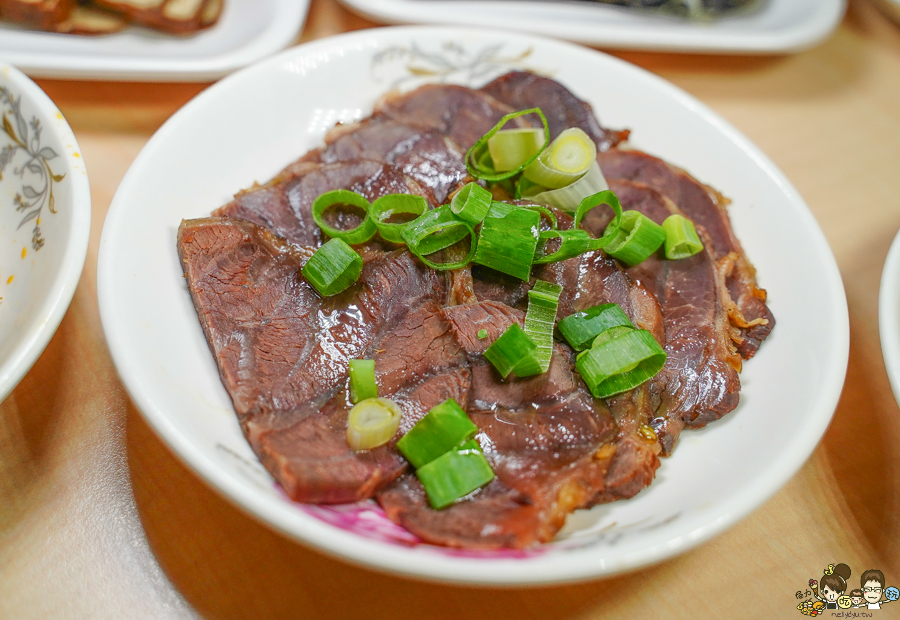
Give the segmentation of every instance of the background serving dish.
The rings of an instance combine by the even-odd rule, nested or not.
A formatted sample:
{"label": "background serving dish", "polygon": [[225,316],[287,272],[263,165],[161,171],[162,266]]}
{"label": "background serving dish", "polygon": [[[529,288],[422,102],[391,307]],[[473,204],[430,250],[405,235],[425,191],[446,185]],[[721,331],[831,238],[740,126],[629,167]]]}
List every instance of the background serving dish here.
{"label": "background serving dish", "polygon": [[85,165],[73,134],[59,110],[41,89],[23,74],[9,65],[0,62],[0,113],[3,117],[3,129],[0,133],[0,400],[4,399],[36,361],[60,323],[72,298],[85,261],[90,229],[91,201]]}
{"label": "background serving dish", "polygon": [[0,56],[32,76],[83,79],[197,81],[214,80],[281,50],[293,41],[303,24],[310,0],[227,0],[218,23],[210,29],[189,37],[167,35],[135,27],[116,34],[94,37],[46,33],[26,30],[5,22],[0,22]]}
{"label": "background serving dish", "polygon": [[582,1],[548,0],[543,1],[521,0],[340,0],[361,15],[386,23],[459,24],[490,24],[509,29],[547,35],[603,47],[669,51],[686,51],[710,53],[771,53],[797,51],[810,47],[826,38],[836,27],[845,10],[846,0],[766,0],[760,8],[747,14],[740,13],[708,23],[694,22],[620,7]]}
{"label": "background serving dish", "polygon": [[[464,582],[506,584],[551,583],[610,574],[669,557],[716,534],[761,504],[797,471],[821,437],[837,402],[847,362],[848,338],[846,301],[833,257],[812,216],[790,184],[754,146],[703,105],[663,81],[618,60],[571,45],[528,36],[448,28],[393,28],[363,31],[301,46],[217,84],[183,108],[154,136],[126,176],[112,204],[101,242],[98,277],[101,316],[117,369],[137,405],[160,435],[195,471],[248,511],[289,535],[351,560],[410,575]],[[533,551],[514,553],[457,552],[414,543],[368,507],[334,509],[294,505],[276,490],[244,441],[194,312],[175,253],[175,232],[181,219],[205,215],[254,181],[263,181],[320,141],[332,124],[366,116],[378,97],[393,87],[412,88],[428,80],[447,80],[476,86],[514,67],[547,72],[592,104],[604,125],[634,129],[633,144],[682,166],[732,197],[735,228],[768,291],[778,326],[742,375],[744,401],[734,413],[703,431],[684,434],[674,456],[664,462],[653,485],[633,499],[574,514],[559,540]]]}

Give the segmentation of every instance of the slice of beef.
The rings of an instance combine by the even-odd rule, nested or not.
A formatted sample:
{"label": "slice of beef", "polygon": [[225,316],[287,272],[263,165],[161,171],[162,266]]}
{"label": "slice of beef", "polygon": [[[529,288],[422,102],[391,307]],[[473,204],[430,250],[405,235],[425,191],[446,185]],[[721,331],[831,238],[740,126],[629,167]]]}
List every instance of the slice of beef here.
{"label": "slice of beef", "polygon": [[[659,402],[656,416],[651,424],[659,436],[665,454],[670,454],[683,426],[701,427],[734,409],[738,404],[740,385],[738,373],[740,358],[735,352],[732,341],[733,328],[728,319],[727,308],[729,301],[722,272],[712,253],[709,240],[703,227],[697,229],[706,246],[705,250],[690,258],[679,260],[665,260],[659,253],[628,269],[628,273],[647,287],[661,305],[665,325],[667,361],[660,373],[651,381],[651,393]],[[630,181],[610,179],[610,187],[617,195],[624,209],[636,209],[658,223],[679,210],[672,201],[648,186]],[[605,228],[608,217],[595,210],[585,218],[585,228],[595,233]]]}
{"label": "slice of beef", "polygon": [[396,167],[368,160],[352,160],[333,164],[312,164],[307,162],[281,174],[274,182],[238,194],[233,201],[214,211],[213,216],[224,216],[246,220],[267,228],[276,234],[297,245],[317,247],[323,242],[321,231],[312,218],[311,207],[315,199],[323,193],[337,189],[349,189],[357,192],[371,201],[390,193],[410,193],[424,196],[431,204],[436,204],[436,200],[429,190],[423,187]]}
{"label": "slice of beef", "polygon": [[328,163],[362,160],[371,160],[394,166],[424,187],[429,189],[437,203],[443,203],[450,192],[458,186],[468,174],[464,161],[465,150],[435,128],[426,130],[382,116],[365,119],[350,126],[339,125],[326,136],[326,146],[318,156],[321,162]]}
{"label": "slice of beef", "polygon": [[[448,138],[464,152],[472,146],[504,116],[514,110],[508,105],[483,92],[456,85],[442,84],[429,84],[408,93],[389,93],[376,104],[373,116],[383,116],[423,130],[436,130]],[[527,126],[527,121],[515,118],[507,127]]]}
{"label": "slice of beef", "polygon": [[554,80],[528,72],[509,72],[485,86],[481,90],[516,110],[540,107],[547,119],[552,139],[565,129],[577,127],[585,131],[595,142],[600,151],[607,150],[626,140],[629,134],[628,130],[617,131],[604,128],[600,125],[589,104],[579,99],[563,85]]}
{"label": "slice of beef", "polygon": [[251,222],[227,218],[210,218],[184,222],[179,229],[178,246],[188,286],[202,326],[249,443],[270,472],[294,500],[313,502],[348,502],[368,497],[400,474],[407,465],[390,444],[370,451],[352,452],[345,440],[349,405],[346,393],[347,366],[350,359],[376,357],[382,394],[394,397],[404,412],[404,425],[409,428],[431,407],[451,396],[466,402],[470,372],[437,302],[445,295],[438,277],[404,252],[386,253],[366,262],[358,283],[337,297],[322,299],[297,273],[313,250],[295,247]]}
{"label": "slice of beef", "polygon": [[[379,500],[390,518],[427,540],[453,546],[476,547],[523,547],[552,539],[571,511],[589,503],[604,488],[613,450],[605,446],[615,437],[616,425],[603,403],[594,400],[572,370],[571,352],[557,344],[548,372],[534,377],[502,381],[482,353],[512,322],[523,323],[523,313],[500,303],[483,302],[444,308],[443,313],[452,326],[457,340],[467,354],[471,368],[471,385],[466,410],[479,428],[478,439],[497,477],[466,500],[439,511],[430,509],[423,490],[413,475],[403,477],[379,494]],[[489,335],[481,340],[476,334],[484,328]],[[603,458],[595,458],[603,446]]]}
{"label": "slice of beef", "polygon": [[685,216],[704,228],[709,236],[713,255],[724,267],[730,296],[734,303],[729,306],[729,319],[740,331],[736,338],[738,351],[745,360],[751,358],[775,325],[775,319],[765,303],[767,293],[757,285],[755,270],[734,233],[726,208],[729,201],[712,188],[699,182],[684,171],[648,154],[637,151],[615,149],[598,155],[598,160],[605,175],[609,178],[618,178],[636,181],[652,187],[675,203]]}

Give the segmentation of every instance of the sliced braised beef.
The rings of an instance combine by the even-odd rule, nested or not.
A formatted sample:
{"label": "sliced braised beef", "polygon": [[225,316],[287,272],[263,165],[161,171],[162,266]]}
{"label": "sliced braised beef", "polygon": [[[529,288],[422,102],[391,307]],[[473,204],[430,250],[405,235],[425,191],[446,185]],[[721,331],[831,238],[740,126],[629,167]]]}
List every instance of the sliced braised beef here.
{"label": "sliced braised beef", "polygon": [[323,299],[297,274],[312,249],[295,247],[250,222],[227,218],[209,218],[184,222],[179,230],[178,248],[196,310],[247,439],[263,463],[293,499],[309,502],[348,502],[368,497],[402,472],[407,465],[390,445],[364,452],[353,452],[346,443],[348,403],[345,389],[348,360],[376,356],[382,394],[394,398],[404,412],[403,426],[410,428],[429,408],[451,397],[466,402],[470,378],[464,356],[439,308],[438,300],[445,295],[439,279],[404,252],[387,253],[367,262],[359,283],[338,297]]}
{"label": "sliced braised beef", "polygon": [[596,143],[599,150],[604,151],[628,139],[629,131],[608,130],[600,125],[589,104],[579,99],[559,82],[528,72],[512,72],[498,78],[480,90],[516,110],[540,107],[547,119],[552,139],[564,130],[573,127],[577,127],[585,131]]}
{"label": "sliced braised beef", "polygon": [[[728,294],[721,271],[709,247],[710,243],[703,228],[698,226],[698,232],[705,241],[706,250],[690,258],[672,261],[656,255],[629,269],[628,273],[647,287],[661,305],[665,325],[667,361],[663,369],[651,382],[651,394],[659,401],[658,412],[652,424],[660,438],[665,455],[670,453],[683,426],[701,427],[734,409],[738,403],[740,384],[736,368],[740,368],[740,359],[733,349],[732,336],[733,328],[727,316]],[[672,201],[646,185],[612,178],[609,186],[617,195],[624,209],[636,209],[658,223],[679,210]],[[586,216],[585,227],[594,233],[605,228],[607,218],[596,210]]]}
{"label": "sliced braised beef", "polygon": [[[616,425],[603,403],[592,398],[573,371],[569,352],[557,344],[548,373],[531,378],[502,380],[483,356],[484,349],[513,322],[523,323],[523,313],[498,302],[483,302],[444,308],[443,312],[468,358],[471,368],[471,386],[466,408],[479,430],[478,439],[497,477],[469,499],[437,512],[429,507],[422,487],[412,475],[405,476],[379,494],[379,500],[389,517],[423,538],[453,546],[478,547],[523,547],[551,539],[563,524],[568,513],[592,501],[605,487],[606,474],[613,451],[605,447],[599,459],[596,452],[615,437]],[[489,336],[480,340],[476,334],[484,328]]]}
{"label": "sliced braised beef", "polygon": [[315,199],[323,193],[336,189],[349,189],[359,193],[371,201],[390,193],[410,193],[422,195],[434,205],[435,200],[431,193],[395,167],[368,160],[357,160],[324,165],[306,163],[297,167],[296,174],[282,173],[276,182],[240,193],[233,201],[214,211],[214,216],[224,216],[251,221],[298,245],[318,247],[323,241],[321,231],[312,218],[311,207]]}
{"label": "sliced braised beef", "polygon": [[616,149],[598,155],[598,160],[606,177],[632,180],[650,186],[671,200],[690,219],[705,229],[710,239],[713,256],[722,264],[730,296],[734,303],[728,306],[729,320],[740,330],[735,339],[739,353],[745,359],[751,358],[775,325],[775,319],[765,303],[766,291],[758,287],[754,268],[744,252],[732,229],[726,208],[728,201],[715,190],[701,183],[685,172],[657,158],[638,151]]}

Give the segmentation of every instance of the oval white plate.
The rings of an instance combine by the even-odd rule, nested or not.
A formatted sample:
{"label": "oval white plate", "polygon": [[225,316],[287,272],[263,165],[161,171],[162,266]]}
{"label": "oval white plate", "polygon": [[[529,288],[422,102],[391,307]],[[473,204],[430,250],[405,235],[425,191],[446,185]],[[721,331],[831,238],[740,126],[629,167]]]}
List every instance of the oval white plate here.
{"label": "oval white plate", "polygon": [[134,27],[115,34],[95,37],[47,33],[31,31],[0,21],[0,56],[33,76],[60,78],[121,80],[192,81],[214,80],[281,50],[292,42],[302,27],[310,0],[226,0],[219,22],[210,29],[189,37],[172,36]]}
{"label": "oval white plate", "polygon": [[33,365],[58,327],[71,301],[83,268],[90,233],[91,199],[85,165],[73,134],[59,110],[41,89],[18,70],[0,61],[0,114],[5,120],[0,135],[0,400],[4,399]]}
{"label": "oval white plate", "polygon": [[[100,307],[106,335],[121,378],[152,427],[195,471],[243,508],[294,538],[361,564],[418,577],[484,584],[554,583],[616,573],[669,557],[710,538],[752,511],[779,489],[809,456],[828,424],[840,393],[848,357],[848,319],[842,284],[828,245],[802,199],[778,170],[756,147],[703,105],[661,79],[614,58],[570,44],[523,35],[449,28],[408,27],[361,31],[303,45],[220,82],[189,103],[164,125],[140,154],[116,194],[103,231],[98,274]],[[755,359],[744,365],[742,403],[736,411],[703,431],[684,433],[674,456],[663,463],[652,486],[633,499],[574,514],[557,541],[531,551],[486,553],[455,551],[423,544],[385,520],[374,503],[335,508],[295,505],[278,492],[243,438],[187,292],[174,245],[180,219],[205,216],[239,190],[268,178],[321,140],[331,125],[369,115],[376,98],[393,87],[412,88],[429,78],[478,85],[514,67],[548,72],[591,103],[605,125],[633,129],[634,144],[684,167],[732,197],[734,224],[768,291],[778,325]]]}
{"label": "oval white plate", "polygon": [[340,0],[355,11],[370,18],[389,23],[452,24],[456,25],[489,24],[502,28],[561,38],[601,47],[685,52],[758,54],[800,51],[821,42],[835,29],[844,13],[847,0],[766,0],[759,9],[743,14],[737,14],[709,22],[688,21],[595,2],[551,0]]}
{"label": "oval white plate", "polygon": [[896,399],[900,402],[900,233],[898,233],[893,242],[886,258],[882,273],[879,295],[879,328],[882,351],[889,380]]}

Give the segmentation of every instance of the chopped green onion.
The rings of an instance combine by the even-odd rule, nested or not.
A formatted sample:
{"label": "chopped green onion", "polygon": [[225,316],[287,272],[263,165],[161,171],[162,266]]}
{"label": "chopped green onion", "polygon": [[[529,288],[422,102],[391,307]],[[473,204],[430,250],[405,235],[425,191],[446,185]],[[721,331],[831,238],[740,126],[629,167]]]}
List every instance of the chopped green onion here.
{"label": "chopped green onion", "polygon": [[504,203],[494,202],[483,221],[478,240],[478,247],[473,259],[474,262],[523,280],[529,280],[531,267],[540,232],[540,214],[535,211]]}
{"label": "chopped green onion", "polygon": [[524,330],[537,346],[536,356],[542,372],[547,372],[551,360],[553,345],[553,334],[562,286],[541,280],[537,280],[532,288],[528,293],[529,300],[524,323]]}
{"label": "chopped green onion", "polygon": [[515,185],[514,199],[521,199],[528,196],[535,196],[547,190],[547,188],[534,183],[524,176],[520,176]]}
{"label": "chopped green onion", "polygon": [[362,257],[345,242],[338,238],[334,238],[319,247],[302,268],[301,272],[305,279],[323,296],[331,296],[340,293],[356,282],[362,270],[363,264]]}
{"label": "chopped green onion", "polygon": [[469,222],[474,226],[481,223],[489,209],[492,201],[492,196],[490,191],[478,185],[477,183],[472,182],[465,185],[453,198],[450,204],[451,211],[460,218]]}
{"label": "chopped green onion", "polygon": [[397,223],[387,222],[392,216],[402,214],[421,216],[428,208],[428,204],[423,197],[411,194],[388,194],[377,199],[372,203],[369,209],[370,216],[380,236],[386,241],[399,244],[404,243],[402,232],[409,222]]}
{"label": "chopped green onion", "polygon": [[[449,270],[462,268],[470,262],[476,254],[477,243],[474,230],[469,223],[456,217],[448,205],[426,212],[414,221],[408,223],[401,234],[410,251],[429,267],[438,270]],[[465,238],[470,235],[472,240],[468,253],[463,260],[449,263],[439,263],[431,261],[427,256],[451,246]]]}
{"label": "chopped green onion", "polygon": [[537,153],[541,151],[546,143],[542,128],[527,128],[505,129],[499,131],[488,140],[488,148],[494,168],[497,172],[505,172],[516,169],[520,169],[526,161],[531,161]]}
{"label": "chopped green onion", "polygon": [[397,443],[397,448],[414,467],[419,468],[473,437],[477,431],[477,427],[455,400],[451,398],[435,406],[408,432]]}
{"label": "chopped green onion", "polygon": [[591,250],[603,249],[615,239],[621,225],[622,211],[619,201],[616,195],[611,191],[605,190],[587,197],[582,200],[575,213],[573,228],[578,229],[584,216],[591,210],[602,205],[609,206],[614,213],[614,217],[611,222],[607,225],[603,235],[598,239],[593,240]]}
{"label": "chopped green onion", "polygon": [[540,108],[532,108],[505,115],[500,121],[471,147],[467,153],[465,160],[469,174],[476,178],[491,182],[499,181],[513,177],[538,156],[539,152],[535,152],[532,156],[515,169],[499,172],[495,168],[489,152],[488,141],[512,119],[528,114],[535,113],[539,115],[543,126],[544,139],[543,146],[549,142],[549,130],[546,118]]}
{"label": "chopped green onion", "polygon": [[354,450],[368,450],[387,443],[396,433],[402,417],[402,413],[398,405],[391,400],[383,398],[368,398],[357,403],[350,411],[348,419],[347,438],[348,445]]}
{"label": "chopped green onion", "polygon": [[576,351],[580,351],[589,347],[594,339],[603,332],[614,327],[621,326],[634,327],[631,321],[618,305],[613,302],[592,307],[584,311],[579,311],[560,320],[557,326],[563,336]]}
{"label": "chopped green onion", "polygon": [[356,403],[369,398],[377,398],[378,392],[375,376],[375,364],[374,360],[367,360],[355,359],[349,361],[350,398],[352,403]]}
{"label": "chopped green onion", "polygon": [[449,451],[417,470],[416,474],[424,488],[430,504],[435,509],[442,509],[489,483],[494,477],[494,472],[483,454],[477,441],[471,440]]}
{"label": "chopped green onion", "polygon": [[663,228],[638,211],[630,210],[623,213],[619,230],[614,239],[604,248],[607,253],[630,266],[640,263],[659,249],[666,240],[666,233]]}
{"label": "chopped green onion", "polygon": [[673,214],[666,218],[662,226],[666,233],[665,246],[665,255],[667,259],[676,260],[692,256],[700,252],[704,248],[695,229],[693,222],[678,214]]}
{"label": "chopped green onion", "polygon": [[[364,197],[357,193],[349,190],[335,190],[320,194],[312,204],[312,215],[315,222],[327,236],[340,239],[348,244],[353,245],[364,243],[372,238],[376,231],[376,227],[369,214],[369,202]],[[362,209],[366,214],[362,222],[357,226],[348,230],[340,230],[325,223],[324,214],[329,208],[341,205],[349,205]]]}
{"label": "chopped green onion", "polygon": [[522,198],[549,205],[570,213],[574,212],[578,206],[586,196],[591,196],[610,188],[598,164],[594,162],[585,174],[571,184],[558,189],[546,189],[539,185],[527,185],[520,182],[520,194]]}
{"label": "chopped green onion", "polygon": [[605,398],[635,388],[656,375],[665,363],[666,353],[648,330],[630,330],[586,351],[576,359],[576,367],[595,398]]}
{"label": "chopped green onion", "polygon": [[636,328],[630,325],[620,325],[618,326],[609,328],[599,334],[592,342],[591,347],[597,347],[610,340]]}
{"label": "chopped green onion", "polygon": [[552,238],[560,238],[561,241],[560,246],[556,251],[549,255],[542,255],[534,260],[534,264],[541,264],[557,262],[578,256],[590,249],[595,240],[585,231],[580,229],[571,229],[569,230],[554,230],[542,231],[540,235],[541,245],[541,249],[545,246],[548,240]]}
{"label": "chopped green onion", "polygon": [[483,339],[487,337],[488,333],[486,329],[482,329],[477,332],[477,336],[479,339]]}
{"label": "chopped green onion", "polygon": [[515,373],[519,377],[529,376],[543,373],[540,362],[538,358],[537,345],[526,333],[518,323],[513,323],[505,332],[492,343],[484,353],[485,358],[494,366],[504,379],[511,373]]}
{"label": "chopped green onion", "polygon": [[558,221],[555,215],[547,208],[543,206],[535,204],[525,204],[521,205],[516,205],[522,208],[538,212],[541,216],[549,221],[550,230],[554,230],[558,228]]}
{"label": "chopped green onion", "polygon": [[534,183],[550,189],[557,189],[570,185],[587,173],[596,159],[597,154],[595,142],[582,130],[578,128],[570,128],[561,132],[536,160],[523,170],[523,175]]}

